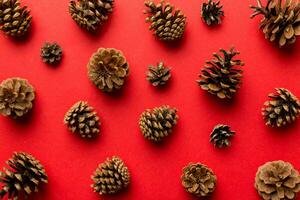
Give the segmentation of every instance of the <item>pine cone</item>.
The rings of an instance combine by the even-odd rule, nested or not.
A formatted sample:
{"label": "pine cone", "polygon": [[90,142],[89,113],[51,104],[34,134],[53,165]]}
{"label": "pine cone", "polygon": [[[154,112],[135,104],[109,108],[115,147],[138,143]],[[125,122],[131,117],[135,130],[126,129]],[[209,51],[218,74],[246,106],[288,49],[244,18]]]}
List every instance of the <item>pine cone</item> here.
{"label": "pine cone", "polygon": [[99,48],[97,52],[92,55],[88,64],[88,75],[90,80],[101,90],[107,92],[111,92],[115,90],[120,89],[123,85],[126,78],[129,74],[129,65],[121,51],[117,50],[113,48]]}
{"label": "pine cone", "polygon": [[182,184],[186,191],[198,197],[206,197],[212,194],[215,189],[217,180],[216,176],[212,170],[206,166],[200,163],[191,163],[183,169],[183,173],[181,177]]}
{"label": "pine cone", "polygon": [[296,195],[300,190],[300,178],[299,173],[290,163],[279,160],[280,161],[276,161],[268,162],[258,168],[256,175],[255,182],[255,187],[262,198],[266,200],[289,200],[296,199]]}
{"label": "pine cone", "polygon": [[221,17],[225,16],[224,15],[223,7],[224,6],[220,5],[220,1],[217,1],[215,2],[211,0],[208,0],[208,3],[204,2],[202,5],[201,15],[203,20],[207,25],[220,24],[221,24]]}
{"label": "pine cone", "polygon": [[92,32],[96,31],[99,26],[105,21],[108,20],[108,16],[113,10],[113,8],[114,0],[79,0],[77,1],[71,0],[69,6],[69,11],[72,18],[80,27],[89,31]]}
{"label": "pine cone", "polygon": [[48,183],[48,178],[44,168],[39,161],[35,159],[32,155],[22,152],[17,152],[19,153],[14,153],[13,157],[7,161],[7,165],[11,168],[10,169],[4,168],[4,172],[0,172],[0,181],[3,185],[0,191],[0,198],[2,199],[6,194],[9,200],[17,200],[24,193],[26,198],[33,192],[38,192],[38,189],[42,183]]}
{"label": "pine cone", "polygon": [[0,113],[5,116],[10,116],[14,118],[19,117],[21,117],[26,114],[31,110],[33,106],[33,102],[35,98],[34,88],[29,84],[27,80],[19,78],[11,78],[4,80],[0,85]]}
{"label": "pine cone", "polygon": [[62,48],[56,43],[52,43],[46,42],[41,49],[41,55],[43,62],[50,64],[56,64],[60,62],[62,57]]}
{"label": "pine cone", "polygon": [[152,1],[146,1],[145,4],[148,10],[145,10],[144,13],[147,14],[146,22],[148,22],[152,24],[149,26],[149,30],[153,31],[156,36],[161,40],[166,41],[175,41],[180,39],[183,35],[185,29],[186,23],[186,17],[182,12],[181,10],[177,9],[173,12],[174,8],[170,3],[166,3],[162,0],[160,3],[156,4]]}
{"label": "pine cone", "polygon": [[164,105],[164,106],[154,108],[153,110],[148,109],[141,114],[139,122],[139,125],[144,137],[154,142],[158,142],[160,141],[167,136],[172,132],[172,128],[177,124],[178,117],[176,108],[171,108],[168,106]]}
{"label": "pine cone", "polygon": [[282,0],[268,0],[267,4],[264,8],[260,0],[257,0],[258,6],[249,6],[255,11],[251,16],[251,19],[258,15],[263,15],[263,19],[260,23],[260,29],[262,29],[265,35],[265,38],[268,39],[272,42],[278,42],[279,46],[282,47],[286,45],[294,43],[296,40],[296,36],[300,36],[300,4],[298,1],[286,0],[283,6]]}
{"label": "pine cone", "polygon": [[164,85],[165,85],[167,81],[168,81],[171,76],[170,70],[172,69],[168,67],[165,67],[163,62],[159,62],[156,67],[151,65],[147,68],[149,68],[149,71],[147,73],[147,80],[151,82],[153,86]]}
{"label": "pine cone", "polygon": [[90,186],[94,189],[94,193],[95,191],[101,195],[110,194],[114,194],[118,192],[123,189],[127,188],[130,182],[130,175],[129,171],[127,167],[122,160],[118,157],[114,156],[115,157],[109,158],[103,163],[98,166],[91,178],[94,182],[94,184]]}
{"label": "pine cone", "polygon": [[10,36],[17,37],[19,37],[25,35],[28,31],[31,24],[32,16],[30,15],[30,11],[28,10],[26,6],[22,7],[21,8],[19,0],[0,0],[0,30],[1,30],[6,34]]}
{"label": "pine cone", "polygon": [[274,127],[277,126],[277,127],[281,127],[290,123],[291,123],[296,120],[296,119],[299,115],[300,111],[300,103],[296,96],[293,95],[289,90],[282,88],[276,88],[276,92],[268,95],[271,100],[265,102],[265,106],[262,110],[262,114],[267,125]]}
{"label": "pine cone", "polygon": [[230,139],[235,133],[236,132],[232,131],[228,125],[224,125],[220,124],[215,126],[213,131],[210,136],[210,141],[212,144],[213,142],[215,146],[219,148],[225,147],[230,145]]}
{"label": "pine cone", "polygon": [[223,50],[225,49],[220,49],[220,51],[223,55],[223,57],[216,53],[213,53],[214,59],[205,62],[207,65],[201,70],[201,74],[199,76],[200,80],[197,81],[203,90],[205,90],[212,94],[217,96],[222,99],[228,98],[229,99],[233,97],[240,85],[243,71],[234,67],[237,66],[242,66],[245,64],[240,60],[235,60],[232,58],[240,53],[234,50],[232,47],[229,51]]}
{"label": "pine cone", "polygon": [[77,133],[78,134],[83,138],[91,138],[96,137],[99,133],[99,127],[100,125],[99,118],[93,107],[89,106],[87,102],[79,101],[72,106],[65,115],[64,120],[64,122],[73,133]]}

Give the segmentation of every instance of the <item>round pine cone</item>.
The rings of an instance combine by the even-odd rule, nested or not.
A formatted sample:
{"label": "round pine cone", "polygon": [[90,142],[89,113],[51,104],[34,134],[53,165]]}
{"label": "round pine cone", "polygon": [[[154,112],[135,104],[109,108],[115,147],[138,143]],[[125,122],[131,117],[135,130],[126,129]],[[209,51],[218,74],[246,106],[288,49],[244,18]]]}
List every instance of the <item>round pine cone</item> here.
{"label": "round pine cone", "polygon": [[121,51],[117,50],[113,48],[99,48],[97,52],[92,55],[88,64],[88,75],[90,80],[101,90],[105,92],[111,92],[118,89],[121,89],[124,83],[126,78],[129,74],[129,65]]}
{"label": "round pine cone", "polygon": [[147,68],[149,68],[149,70],[147,73],[147,79],[153,86],[164,85],[165,85],[171,76],[170,70],[172,69],[168,67],[165,67],[163,62],[159,62],[156,67],[151,65]]}
{"label": "round pine cone", "polygon": [[65,115],[64,120],[64,122],[73,133],[77,133],[78,134],[83,138],[89,138],[96,137],[99,133],[99,127],[100,125],[99,118],[93,107],[89,106],[87,102],[79,101],[72,106]]}
{"label": "round pine cone", "polygon": [[276,161],[268,162],[258,168],[256,175],[255,182],[255,187],[262,198],[266,200],[292,200],[296,199],[296,195],[300,190],[300,178],[299,173],[290,163],[279,160],[280,161]]}
{"label": "round pine cone", "polygon": [[48,183],[48,178],[44,168],[39,161],[35,159],[32,155],[22,152],[17,152],[19,153],[14,153],[13,157],[7,161],[7,165],[11,168],[4,168],[4,172],[0,172],[0,181],[2,184],[2,189],[0,190],[0,194],[1,200],[6,194],[8,197],[8,199],[18,200],[19,197],[24,193],[26,198],[33,192],[38,192],[39,187],[43,183]]}
{"label": "round pine cone", "polygon": [[299,115],[300,111],[300,103],[296,96],[295,96],[288,90],[284,88],[276,88],[276,92],[268,95],[271,100],[265,102],[265,106],[262,110],[262,114],[266,124],[272,127],[281,127],[290,123],[291,123],[296,120],[296,119]]}
{"label": "round pine cone", "polygon": [[230,145],[230,139],[235,133],[236,132],[232,131],[228,125],[224,125],[221,124],[217,125],[216,125],[210,136],[210,141],[212,144],[213,142],[215,146],[219,148],[225,147]]}
{"label": "round pine cone", "polygon": [[202,5],[201,14],[203,20],[207,25],[220,24],[221,24],[221,17],[225,16],[224,15],[223,7],[224,6],[220,5],[220,1],[213,2],[215,1],[212,0],[208,0],[207,4],[205,1]]}
{"label": "round pine cone", "polygon": [[27,80],[19,78],[11,78],[4,80],[0,85],[0,113],[5,116],[10,116],[14,118],[21,117],[26,114],[31,110],[33,106],[33,102],[35,98],[34,88],[29,84]]}
{"label": "round pine cone", "polygon": [[42,46],[41,51],[41,57],[43,61],[44,62],[50,64],[56,64],[60,62],[62,57],[62,48],[56,43],[51,43],[47,42]]}
{"label": "round pine cone", "polygon": [[95,183],[90,186],[94,189],[94,193],[95,191],[101,195],[110,194],[114,194],[118,192],[123,189],[127,188],[130,182],[130,174],[128,169],[121,159],[115,156],[110,159],[109,157],[104,163],[103,163],[98,166],[91,178],[94,182]]}
{"label": "round pine cone", "polygon": [[200,163],[191,163],[183,169],[183,173],[181,177],[182,184],[186,191],[198,197],[206,197],[212,194],[215,189],[217,180],[216,176],[212,170],[206,166]]}
{"label": "round pine cone", "polygon": [[177,123],[178,118],[177,111],[175,108],[171,108],[168,106],[164,105],[164,106],[154,108],[153,110],[148,109],[142,113],[140,117],[139,124],[142,133],[143,133],[144,137],[154,142],[158,142],[169,135],[172,131],[172,129]]}

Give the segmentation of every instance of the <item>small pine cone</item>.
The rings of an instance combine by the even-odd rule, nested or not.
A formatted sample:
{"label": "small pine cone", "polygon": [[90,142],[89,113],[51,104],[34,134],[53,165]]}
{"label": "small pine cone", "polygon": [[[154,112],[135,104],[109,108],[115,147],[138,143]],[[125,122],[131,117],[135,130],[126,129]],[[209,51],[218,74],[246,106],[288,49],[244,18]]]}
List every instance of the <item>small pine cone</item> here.
{"label": "small pine cone", "polygon": [[202,5],[201,14],[203,20],[207,25],[220,24],[221,24],[221,19],[224,15],[223,7],[224,6],[220,5],[220,1],[213,2],[215,1],[212,0],[208,0],[207,4],[205,1]]}
{"label": "small pine cone", "polygon": [[296,199],[296,195],[300,190],[300,177],[299,173],[290,163],[279,160],[280,161],[276,161],[268,162],[258,168],[255,179],[255,187],[261,197],[265,200],[292,200]]}
{"label": "small pine cone", "polygon": [[258,15],[263,15],[263,19],[260,23],[260,28],[263,32],[265,34],[265,38],[273,42],[277,42],[281,48],[282,47],[293,43],[296,41],[296,37],[300,35],[300,2],[293,0],[286,0],[284,4],[281,0],[268,0],[266,6],[262,6],[261,0],[257,0],[258,6],[249,6],[255,11],[251,16],[251,19]]}
{"label": "small pine cone", "polygon": [[181,39],[185,30],[186,22],[186,17],[182,12],[181,10],[177,9],[174,12],[174,7],[170,3],[166,3],[162,0],[160,3],[156,4],[152,1],[151,0],[145,2],[145,6],[146,6],[148,10],[145,10],[144,13],[147,14],[146,22],[148,22],[152,24],[149,26],[149,30],[153,31],[153,32],[160,40],[167,41],[175,41]]}
{"label": "small pine cone", "polygon": [[29,84],[27,80],[19,78],[11,78],[4,80],[0,85],[0,113],[5,116],[10,116],[14,118],[21,117],[26,114],[31,110],[33,106],[33,102],[35,98],[34,88]]}
{"label": "small pine cone", "polygon": [[202,89],[207,91],[211,94],[215,95],[222,99],[231,99],[238,89],[241,82],[242,74],[243,71],[234,67],[237,66],[242,66],[245,64],[240,60],[234,60],[233,57],[240,54],[232,48],[229,51],[223,50],[225,49],[220,49],[220,52],[224,55],[222,56],[216,53],[213,54],[214,58],[211,60],[206,62],[207,65],[201,70],[201,74],[199,76],[200,80],[197,81],[199,85],[200,85]]}
{"label": "small pine cone", "polygon": [[182,184],[186,191],[198,197],[206,197],[212,194],[215,189],[217,181],[217,177],[216,176],[212,170],[206,166],[200,163],[191,163],[183,169],[183,173],[181,177]]}
{"label": "small pine cone", "polygon": [[41,51],[41,57],[43,61],[44,62],[50,64],[56,64],[60,62],[62,57],[62,48],[56,43],[51,43],[47,42],[42,46]]}
{"label": "small pine cone", "polygon": [[48,178],[44,168],[39,161],[35,159],[32,155],[22,152],[17,152],[19,153],[14,153],[13,157],[7,161],[7,165],[11,168],[4,168],[4,172],[0,172],[0,181],[3,185],[0,191],[0,198],[2,199],[6,194],[9,200],[18,200],[21,195],[24,194],[26,199],[33,192],[38,192],[39,187],[43,183],[48,183]]}
{"label": "small pine cone", "polygon": [[154,142],[158,142],[165,138],[166,137],[172,132],[172,128],[177,124],[178,119],[177,110],[174,108],[169,108],[171,107],[164,105],[166,106],[157,107],[153,109],[152,110],[148,109],[142,113],[140,117],[139,124],[142,133],[143,133],[144,137]]}
{"label": "small pine cone", "polygon": [[233,135],[234,137],[235,132],[231,130],[229,126],[228,125],[224,125],[221,124],[217,125],[216,125],[210,136],[210,141],[212,144],[213,142],[215,146],[219,148],[225,147],[230,145],[230,139]]}
{"label": "small pine cone", "polygon": [[266,125],[268,125],[272,127],[281,127],[290,123],[291,123],[296,120],[296,119],[299,115],[300,111],[300,103],[296,96],[293,95],[289,90],[282,88],[276,88],[276,92],[268,95],[271,100],[265,102],[264,106],[265,106],[262,110],[262,114],[266,123]]}
{"label": "small pine cone", "polygon": [[81,28],[86,29],[86,30],[91,32],[95,32],[100,25],[105,21],[108,20],[108,16],[113,10],[113,8],[114,0],[79,0],[77,1],[71,0],[69,6],[69,11],[72,18]]}
{"label": "small pine cone", "polygon": [[99,48],[97,52],[92,55],[88,64],[88,75],[90,80],[101,90],[105,92],[111,92],[120,89],[124,84],[126,78],[129,74],[129,65],[126,60],[122,52],[113,48]]}
{"label": "small pine cone", "polygon": [[94,182],[95,183],[90,186],[94,189],[94,192],[98,193],[101,195],[110,194],[114,194],[122,190],[123,189],[127,188],[130,182],[130,175],[129,171],[127,167],[122,160],[118,157],[115,156],[110,159],[109,157],[104,163],[99,164],[98,168],[95,171],[91,178]]}
{"label": "small pine cone", "polygon": [[149,68],[149,70],[147,73],[147,80],[150,81],[153,86],[164,85],[165,85],[171,76],[170,70],[172,69],[168,67],[165,67],[163,62],[159,62],[156,67],[151,65],[147,68]]}

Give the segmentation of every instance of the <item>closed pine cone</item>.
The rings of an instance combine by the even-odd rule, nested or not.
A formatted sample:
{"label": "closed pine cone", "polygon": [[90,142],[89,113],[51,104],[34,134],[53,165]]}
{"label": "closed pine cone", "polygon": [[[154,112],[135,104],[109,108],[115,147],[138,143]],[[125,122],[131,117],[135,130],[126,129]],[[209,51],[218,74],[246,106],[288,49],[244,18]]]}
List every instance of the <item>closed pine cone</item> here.
{"label": "closed pine cone", "polygon": [[292,200],[296,199],[296,195],[300,190],[300,178],[299,173],[290,163],[279,160],[280,161],[276,161],[268,162],[258,168],[256,175],[255,182],[255,187],[261,197],[265,200]]}
{"label": "closed pine cone", "polygon": [[129,65],[121,51],[117,50],[113,48],[99,48],[97,52],[92,55],[88,64],[88,75],[90,80],[101,90],[105,92],[111,92],[115,90],[121,89],[124,83],[126,78],[129,74]]}
{"label": "closed pine cone", "polygon": [[217,180],[216,176],[212,170],[206,166],[200,163],[191,163],[183,169],[183,173],[181,177],[182,184],[186,191],[198,197],[206,197],[212,194],[215,189]]}
{"label": "closed pine cone", "polygon": [[197,81],[203,90],[205,90],[212,94],[217,96],[222,99],[231,99],[238,89],[241,82],[242,74],[242,70],[236,68],[236,66],[242,66],[245,64],[241,60],[237,60],[233,59],[236,55],[239,55],[239,52],[235,51],[234,48],[230,48],[229,52],[223,49],[220,49],[220,52],[224,55],[222,56],[216,53],[213,54],[214,58],[211,60],[206,62],[207,65],[201,70],[201,74],[199,76],[200,80]]}
{"label": "closed pine cone", "polygon": [[300,35],[300,2],[293,0],[286,0],[284,4],[282,0],[268,0],[266,6],[262,6],[261,0],[257,0],[258,6],[250,6],[255,11],[251,16],[251,19],[258,15],[263,15],[263,19],[260,23],[260,29],[262,29],[266,39],[268,39],[272,42],[277,42],[281,48],[282,47],[293,43],[296,41],[296,37]]}
{"label": "closed pine cone", "polygon": [[215,146],[219,148],[225,147],[230,145],[230,139],[235,133],[236,132],[232,131],[228,125],[224,125],[221,124],[217,125],[216,125],[210,136],[210,141],[212,144],[213,142]]}
{"label": "closed pine cone", "polygon": [[211,0],[208,0],[207,4],[205,1],[202,5],[201,14],[201,15],[204,22],[208,25],[217,24],[221,24],[221,17],[225,16],[224,15],[223,7],[224,6],[220,5],[220,1],[213,2],[215,1]]}
{"label": "closed pine cone", "polygon": [[83,138],[89,138],[96,137],[99,133],[99,127],[100,125],[99,118],[94,110],[94,108],[88,105],[88,103],[83,101],[79,101],[72,106],[65,115],[64,120],[64,122],[73,133],[77,133],[78,134]]}
{"label": "closed pine cone", "polygon": [[170,70],[172,70],[168,67],[165,67],[163,62],[159,62],[157,65],[157,66],[150,65],[148,68],[149,68],[149,70],[147,74],[147,80],[150,81],[153,86],[164,85],[165,85],[171,76]]}
{"label": "closed pine cone", "polygon": [[171,108],[168,106],[164,105],[164,106],[154,108],[153,110],[148,109],[142,113],[140,117],[139,124],[142,133],[143,133],[144,137],[154,142],[158,142],[160,141],[169,135],[172,131],[172,129],[177,123],[178,118],[177,111],[175,108]]}
{"label": "closed pine cone", "polygon": [[51,43],[47,42],[42,46],[41,51],[41,55],[43,62],[50,64],[56,64],[60,62],[62,57],[62,48],[56,43]]}
{"label": "closed pine cone", "polygon": [[262,112],[265,121],[267,126],[268,125],[274,127],[281,127],[290,123],[291,123],[296,120],[296,119],[299,115],[300,111],[300,103],[296,96],[295,96],[288,90],[284,88],[276,88],[276,92],[274,93],[269,94],[269,96],[270,100],[265,102]]}
{"label": "closed pine cone", "polygon": [[9,200],[18,200],[21,195],[25,193],[25,198],[29,198],[27,196],[34,192],[38,192],[38,190],[42,183],[48,183],[48,178],[44,168],[38,160],[37,160],[31,155],[24,152],[17,152],[19,153],[14,153],[13,157],[7,161],[7,165],[11,168],[4,168],[4,172],[0,172],[0,181],[2,184],[2,188],[0,191],[0,195],[1,199],[7,195]]}
{"label": "closed pine cone", "polygon": [[152,1],[147,1],[146,0],[145,5],[148,9],[143,12],[148,15],[147,16],[146,21],[152,24],[149,26],[149,30],[153,31],[153,32],[160,40],[167,41],[174,41],[178,40],[182,37],[185,30],[186,22],[186,17],[182,12],[182,11],[178,9],[174,10],[174,5],[173,7],[170,3],[166,3],[162,0],[160,3],[156,4]]}
{"label": "closed pine cone", "polygon": [[130,182],[130,175],[129,171],[127,167],[122,160],[118,157],[115,156],[110,159],[109,157],[104,163],[100,164],[94,173],[91,178],[94,182],[95,183],[90,186],[94,189],[94,193],[95,191],[101,195],[110,194],[114,194],[122,190],[123,189],[127,188]]}
{"label": "closed pine cone", "polygon": [[21,117],[26,114],[31,110],[33,106],[33,102],[35,98],[34,88],[29,84],[27,80],[19,78],[11,78],[4,80],[0,85],[0,113],[5,116],[10,116],[14,118],[19,117]]}

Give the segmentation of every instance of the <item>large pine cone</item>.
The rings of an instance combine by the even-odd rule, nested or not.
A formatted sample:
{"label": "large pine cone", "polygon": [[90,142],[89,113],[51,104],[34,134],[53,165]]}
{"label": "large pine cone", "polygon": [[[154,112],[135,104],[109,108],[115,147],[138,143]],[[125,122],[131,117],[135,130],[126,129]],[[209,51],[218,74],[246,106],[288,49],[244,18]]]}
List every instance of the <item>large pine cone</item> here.
{"label": "large pine cone", "polygon": [[149,26],[149,30],[153,30],[155,35],[161,40],[166,41],[175,41],[180,39],[183,35],[185,29],[186,23],[186,17],[182,12],[181,10],[177,9],[174,12],[174,8],[170,3],[166,3],[162,0],[160,3],[156,4],[152,1],[147,1],[146,0],[145,5],[148,9],[143,12],[149,16],[146,18],[146,22],[148,22],[152,24]]}
{"label": "large pine cone", "polygon": [[39,161],[35,159],[32,155],[22,152],[17,152],[19,153],[14,153],[13,157],[7,161],[7,165],[11,168],[10,169],[4,168],[4,172],[0,172],[0,182],[3,183],[2,189],[0,191],[0,197],[2,198],[6,195],[9,197],[7,198],[13,200],[17,200],[24,193],[26,198],[33,192],[38,192],[39,187],[43,183],[48,183],[48,178],[44,168]]}
{"label": "large pine cone", "polygon": [[121,159],[115,156],[110,159],[111,158],[107,158],[107,159],[104,163],[100,164],[92,176],[92,180],[95,182],[91,186],[94,190],[96,192],[100,194],[101,195],[110,194],[114,194],[118,192],[123,189],[127,188],[130,182],[130,174],[128,169]]}
{"label": "large pine cone", "polygon": [[235,133],[236,132],[232,131],[228,125],[224,125],[220,124],[216,126],[215,126],[213,131],[212,132],[210,136],[210,141],[212,144],[213,142],[215,146],[220,148],[225,147],[230,145],[230,139]]}
{"label": "large pine cone", "polygon": [[283,6],[282,0],[268,0],[267,5],[264,7],[261,2],[261,0],[257,0],[258,6],[250,6],[255,11],[251,16],[251,19],[258,15],[263,15],[263,19],[260,23],[260,29],[262,29],[264,33],[266,38],[273,42],[278,42],[280,47],[290,44],[294,43],[296,41],[296,37],[300,35],[300,4],[298,1],[290,0],[286,0]]}
{"label": "large pine cone", "polygon": [[153,109],[152,110],[148,109],[142,113],[140,117],[139,124],[142,133],[143,133],[144,137],[154,142],[158,142],[169,135],[172,131],[172,129],[177,123],[178,118],[177,111],[175,108],[171,108],[168,106],[160,106],[162,107],[157,107]]}
{"label": "large pine cone", "polygon": [[0,30],[1,30],[6,34],[10,36],[17,37],[23,36],[23,35],[27,33],[31,24],[32,16],[31,17],[30,13],[29,9],[28,11],[26,6],[22,7],[21,8],[19,0],[0,0]]}
{"label": "large pine cone", "polygon": [[47,42],[42,46],[41,51],[41,57],[43,61],[44,62],[50,64],[56,64],[60,62],[62,57],[62,48],[56,43],[51,43]]}
{"label": "large pine cone", "polygon": [[300,178],[299,173],[290,163],[279,160],[280,161],[276,161],[268,162],[258,168],[256,175],[255,182],[255,187],[261,197],[265,200],[292,200],[296,198],[296,194],[300,191]]}
{"label": "large pine cone", "polygon": [[215,1],[212,0],[208,0],[207,4],[205,1],[202,5],[201,14],[203,20],[207,25],[220,24],[221,24],[221,19],[224,15],[223,7],[224,6],[220,5],[220,1],[213,2]]}
{"label": "large pine cone", "polygon": [[4,80],[0,85],[0,113],[5,116],[12,116],[13,118],[20,117],[26,114],[31,110],[33,106],[33,102],[35,98],[34,88],[29,84],[27,80],[19,78],[11,78]]}
{"label": "large pine cone", "polygon": [[164,85],[165,85],[170,78],[171,77],[171,73],[170,72],[171,68],[167,67],[165,67],[163,62],[159,62],[157,65],[157,66],[150,65],[148,68],[149,68],[149,72],[147,74],[147,79],[153,86]]}
{"label": "large pine cone", "polygon": [[201,70],[201,74],[199,76],[200,80],[197,81],[203,90],[205,90],[212,94],[217,96],[222,99],[226,98],[231,99],[236,92],[240,85],[243,71],[234,67],[237,66],[242,66],[245,64],[240,60],[234,60],[233,58],[240,53],[236,51],[232,48],[228,51],[220,48],[220,52],[224,55],[222,56],[216,53],[213,54],[214,58],[211,60],[206,62],[207,65]]}
{"label": "large pine cone", "polygon": [[115,90],[120,89],[123,85],[127,76],[129,75],[129,65],[121,51],[117,50],[113,48],[99,48],[97,52],[92,55],[88,64],[88,75],[90,80],[101,90],[107,92],[111,92]]}
{"label": "large pine cone", "polygon": [[217,180],[216,176],[212,170],[206,166],[200,163],[191,163],[183,169],[183,173],[181,177],[182,184],[186,191],[198,197],[206,197],[212,194],[215,189]]}

